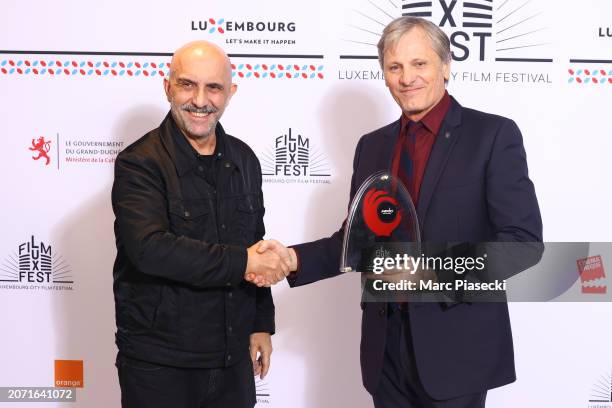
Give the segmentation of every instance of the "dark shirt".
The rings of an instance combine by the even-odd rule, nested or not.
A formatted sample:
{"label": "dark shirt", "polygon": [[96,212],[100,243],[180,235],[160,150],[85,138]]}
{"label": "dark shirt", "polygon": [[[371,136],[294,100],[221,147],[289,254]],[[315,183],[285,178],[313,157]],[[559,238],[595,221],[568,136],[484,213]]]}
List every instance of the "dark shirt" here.
{"label": "dark shirt", "polygon": [[183,192],[190,196],[204,195],[208,193],[214,193],[217,183],[216,176],[219,163],[225,152],[224,145],[223,134],[216,135],[216,142],[214,152],[210,155],[201,155],[191,146],[186,137],[178,128],[172,119],[172,134],[177,153],[176,164],[179,171],[179,177],[191,179],[186,185],[191,191]]}
{"label": "dark shirt", "polygon": [[[418,201],[420,189],[428,159],[434,144],[436,136],[449,109],[451,102],[450,95],[445,91],[444,95],[431,111],[426,114],[419,122],[414,122],[407,118],[405,114],[400,117],[401,124],[399,137],[394,152],[392,167],[393,174],[397,175],[406,186],[414,202],[415,208]],[[410,171],[406,172],[407,168],[400,168],[400,157],[402,152],[408,155],[412,165]]]}

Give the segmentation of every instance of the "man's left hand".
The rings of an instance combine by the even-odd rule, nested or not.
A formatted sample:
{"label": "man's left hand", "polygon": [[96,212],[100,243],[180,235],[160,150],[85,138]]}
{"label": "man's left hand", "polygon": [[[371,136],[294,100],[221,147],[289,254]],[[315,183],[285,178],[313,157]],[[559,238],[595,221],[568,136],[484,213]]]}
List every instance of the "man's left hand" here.
{"label": "man's left hand", "polygon": [[261,380],[263,380],[267,374],[270,366],[270,358],[272,351],[271,335],[269,333],[261,332],[250,334],[250,354],[253,365],[254,376],[259,375]]}

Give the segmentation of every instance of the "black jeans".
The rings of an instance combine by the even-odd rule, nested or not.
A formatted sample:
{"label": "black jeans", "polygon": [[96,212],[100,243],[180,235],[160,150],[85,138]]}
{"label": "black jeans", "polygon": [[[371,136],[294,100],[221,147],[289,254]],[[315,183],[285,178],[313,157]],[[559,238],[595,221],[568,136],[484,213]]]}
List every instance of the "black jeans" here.
{"label": "black jeans", "polygon": [[131,358],[119,353],[116,361],[121,391],[121,400],[122,408],[251,408],[256,404],[255,387],[252,364],[248,357],[229,367],[208,369],[192,368],[182,368],[163,366]]}
{"label": "black jeans", "polygon": [[419,378],[417,370],[412,342],[412,337],[409,325],[409,312],[395,308],[389,306],[385,352],[381,379],[376,394],[372,395],[375,408],[484,408],[487,391],[459,397],[448,400],[434,400],[426,392]]}

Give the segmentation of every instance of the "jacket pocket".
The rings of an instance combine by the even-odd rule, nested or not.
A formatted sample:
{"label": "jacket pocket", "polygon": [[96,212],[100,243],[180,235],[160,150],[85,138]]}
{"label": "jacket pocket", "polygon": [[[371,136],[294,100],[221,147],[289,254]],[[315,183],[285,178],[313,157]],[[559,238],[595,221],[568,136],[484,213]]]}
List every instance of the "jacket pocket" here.
{"label": "jacket pocket", "polygon": [[154,317],[153,328],[161,333],[166,333],[175,334],[179,319],[179,308],[178,301],[179,297],[177,292],[178,288],[166,285],[163,285],[160,290],[160,295],[158,304],[156,308]]}
{"label": "jacket pocket", "polygon": [[168,208],[170,228],[173,233],[178,236],[185,236],[196,239],[201,239],[203,230],[206,226],[207,217],[210,210],[208,201],[187,201],[176,199],[169,201]]}
{"label": "jacket pocket", "polygon": [[240,231],[247,234],[248,239],[253,239],[257,226],[258,221],[261,215],[262,207],[263,207],[261,201],[257,195],[248,195],[237,199],[236,205],[236,223]]}
{"label": "jacket pocket", "polygon": [[129,303],[126,309],[132,323],[130,329],[137,331],[145,330],[153,327],[160,302],[161,294],[161,287],[153,284],[140,284],[131,287]]}

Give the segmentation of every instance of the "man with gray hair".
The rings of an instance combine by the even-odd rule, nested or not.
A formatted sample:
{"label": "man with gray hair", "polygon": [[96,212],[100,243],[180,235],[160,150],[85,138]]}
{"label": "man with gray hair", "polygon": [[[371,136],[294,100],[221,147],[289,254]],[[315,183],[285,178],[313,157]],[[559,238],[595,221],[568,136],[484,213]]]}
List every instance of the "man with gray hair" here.
{"label": "man with gray hair", "polygon": [[[451,57],[449,39],[437,26],[426,20],[414,17],[401,17],[391,22],[384,30],[377,46],[387,88],[403,112],[399,119],[362,137],[356,148],[350,194],[351,200],[360,186],[370,175],[380,170],[391,171],[405,184],[415,204],[422,241],[432,243],[459,242],[541,242],[542,224],[534,187],[528,176],[526,158],[520,131],[512,120],[462,107],[444,88],[450,76]],[[361,357],[363,384],[372,395],[376,408],[471,408],[484,407],[487,390],[513,382],[515,378],[512,338],[507,303],[427,303],[409,302],[405,304],[391,303],[363,303]],[[343,227],[331,237],[286,249],[276,242],[264,242],[258,250],[272,250],[291,261],[290,286],[299,286],[338,275],[343,233]]]}

